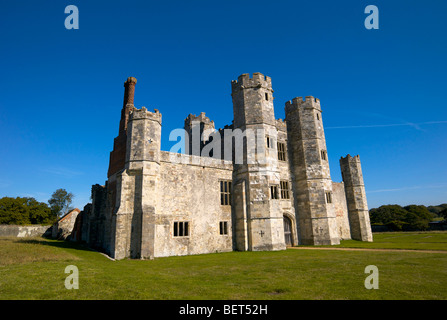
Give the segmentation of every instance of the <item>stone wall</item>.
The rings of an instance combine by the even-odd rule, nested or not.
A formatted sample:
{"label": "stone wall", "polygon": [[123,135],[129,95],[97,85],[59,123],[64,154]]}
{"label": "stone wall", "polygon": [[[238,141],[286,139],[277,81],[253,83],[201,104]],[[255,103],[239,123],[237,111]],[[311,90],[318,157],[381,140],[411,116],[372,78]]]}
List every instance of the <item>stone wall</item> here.
{"label": "stone wall", "polygon": [[51,230],[52,226],[32,225],[28,226],[14,225],[0,225],[0,237],[29,237],[50,236],[51,234]]}
{"label": "stone wall", "polygon": [[351,239],[350,229],[347,208],[344,184],[343,182],[339,183],[335,182],[332,182],[332,189],[333,195],[332,199],[334,204],[336,216],[337,225],[337,229],[339,233],[340,239],[343,240]]}
{"label": "stone wall", "polygon": [[52,238],[65,240],[69,240],[71,236],[76,220],[77,216],[80,212],[80,210],[76,208],[71,211],[65,215],[54,224],[52,228]]}
{"label": "stone wall", "polygon": [[[231,205],[221,205],[220,192],[220,180],[231,181],[233,166],[231,162],[209,158],[205,158],[161,151],[160,175],[156,184],[158,185],[157,194],[152,196],[156,197],[155,223],[155,238],[154,257],[178,255],[197,254],[216,252],[229,251],[233,249],[232,244]],[[188,237],[174,236],[174,222],[188,222]],[[227,222],[227,234],[221,236],[219,228],[219,222]]]}

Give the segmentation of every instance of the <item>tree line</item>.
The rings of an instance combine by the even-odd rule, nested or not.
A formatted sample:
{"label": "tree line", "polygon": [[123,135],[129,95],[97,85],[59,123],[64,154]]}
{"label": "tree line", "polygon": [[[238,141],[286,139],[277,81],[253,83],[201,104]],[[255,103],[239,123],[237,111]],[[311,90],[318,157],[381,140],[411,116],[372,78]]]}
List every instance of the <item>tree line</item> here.
{"label": "tree line", "polygon": [[49,225],[54,223],[61,217],[73,209],[71,205],[74,195],[64,189],[57,189],[48,201],[48,203],[38,201],[34,198],[30,197],[4,197],[0,199],[0,224],[6,224],[23,225],[36,224]]}
{"label": "tree line", "polygon": [[396,204],[394,205],[383,205],[377,208],[374,208],[369,211],[370,217],[370,221],[372,225],[383,225],[387,226],[393,230],[398,231],[405,229],[428,230],[430,222],[436,219],[438,220],[447,219],[447,204],[443,204],[436,206],[410,205],[402,207],[402,206]]}

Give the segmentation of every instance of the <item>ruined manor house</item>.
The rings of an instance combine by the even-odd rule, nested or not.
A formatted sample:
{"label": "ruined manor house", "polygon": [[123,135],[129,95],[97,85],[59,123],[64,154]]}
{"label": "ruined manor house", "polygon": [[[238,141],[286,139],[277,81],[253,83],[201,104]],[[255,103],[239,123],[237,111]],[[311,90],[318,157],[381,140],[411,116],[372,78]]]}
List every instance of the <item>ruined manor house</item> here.
{"label": "ruined manor house", "polygon": [[[294,245],[336,245],[343,239],[373,241],[359,156],[348,155],[340,160],[343,183],[332,182],[330,174],[320,100],[311,96],[295,98],[285,104],[285,121],[274,117],[272,79],[259,73],[241,75],[231,82],[234,121],[222,129],[216,129],[213,122],[203,112],[198,116],[190,114],[185,120],[184,154],[160,150],[161,140],[162,114],[156,109],[152,112],[143,107],[139,109],[134,106],[134,96],[137,80],[131,76],[124,84],[124,100],[119,127],[110,156],[107,181],[104,186],[96,185],[92,186],[92,200],[78,216],[73,236],[117,259],[130,258],[147,258],[232,251],[282,250]],[[256,132],[255,139],[249,137],[249,132]]]}

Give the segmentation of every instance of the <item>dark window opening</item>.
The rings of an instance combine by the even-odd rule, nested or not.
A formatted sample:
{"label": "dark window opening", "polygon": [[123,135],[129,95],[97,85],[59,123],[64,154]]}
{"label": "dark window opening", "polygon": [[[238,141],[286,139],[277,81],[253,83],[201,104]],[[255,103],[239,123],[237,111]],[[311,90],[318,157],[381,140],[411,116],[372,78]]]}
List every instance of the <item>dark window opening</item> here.
{"label": "dark window opening", "polygon": [[286,161],[286,154],[285,147],[285,143],[277,142],[278,158],[279,161]]}
{"label": "dark window opening", "polygon": [[182,237],[189,236],[189,223],[185,221],[180,221],[182,222],[174,222],[173,227],[173,233],[174,237]]}
{"label": "dark window opening", "polygon": [[288,181],[280,181],[281,195],[281,199],[290,199],[289,188],[289,186]]}
{"label": "dark window opening", "polygon": [[279,198],[278,193],[278,186],[274,185],[272,186],[270,186],[271,195],[271,199],[277,199]]}
{"label": "dark window opening", "polygon": [[273,142],[273,138],[272,138],[268,136],[266,137],[267,147],[268,148],[274,148]]}
{"label": "dark window opening", "polygon": [[219,224],[219,231],[220,235],[227,235],[228,233],[228,222],[226,221],[221,221]]}
{"label": "dark window opening", "polygon": [[329,203],[327,204],[332,203],[332,193],[330,192],[326,192],[326,202]]}
{"label": "dark window opening", "polygon": [[221,205],[231,205],[232,198],[231,197],[231,181],[220,181],[220,195]]}

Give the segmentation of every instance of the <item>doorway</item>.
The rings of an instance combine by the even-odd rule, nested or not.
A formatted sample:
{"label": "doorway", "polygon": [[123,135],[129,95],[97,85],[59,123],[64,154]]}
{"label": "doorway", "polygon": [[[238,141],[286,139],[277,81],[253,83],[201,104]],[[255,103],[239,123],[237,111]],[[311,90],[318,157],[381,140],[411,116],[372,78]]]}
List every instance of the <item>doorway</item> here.
{"label": "doorway", "polygon": [[283,217],[284,225],[284,229],[285,245],[289,247],[293,245],[292,238],[292,223],[290,219],[288,217],[284,216]]}

